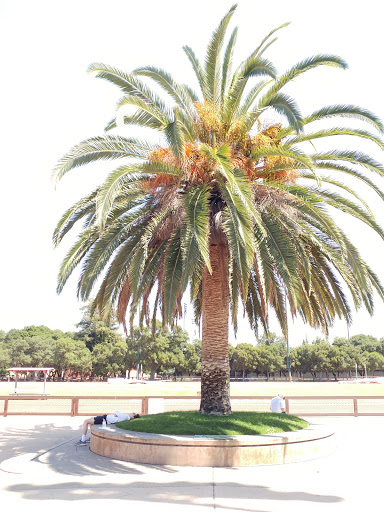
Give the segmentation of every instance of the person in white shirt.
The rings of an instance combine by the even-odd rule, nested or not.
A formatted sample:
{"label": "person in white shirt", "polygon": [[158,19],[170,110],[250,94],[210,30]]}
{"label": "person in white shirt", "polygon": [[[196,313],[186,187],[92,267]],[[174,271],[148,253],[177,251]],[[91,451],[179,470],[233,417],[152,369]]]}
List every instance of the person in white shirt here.
{"label": "person in white shirt", "polygon": [[91,418],[85,419],[83,423],[82,434],[80,444],[86,444],[86,437],[88,429],[91,425],[102,425],[104,420],[106,421],[106,424],[113,424],[118,422],[125,421],[136,418],[140,417],[140,415],[134,412],[127,414],[122,413],[116,410],[113,414],[107,414],[101,415]]}
{"label": "person in white shirt", "polygon": [[270,407],[271,412],[282,413],[286,413],[285,408],[285,396],[283,393],[279,393],[278,395],[271,400]]}

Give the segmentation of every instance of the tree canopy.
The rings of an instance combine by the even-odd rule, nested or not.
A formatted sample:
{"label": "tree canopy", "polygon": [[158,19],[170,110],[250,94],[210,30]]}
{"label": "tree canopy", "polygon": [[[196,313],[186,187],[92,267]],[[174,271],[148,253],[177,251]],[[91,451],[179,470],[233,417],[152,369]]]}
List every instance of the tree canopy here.
{"label": "tree canopy", "polygon": [[[58,286],[59,293],[75,269],[81,265],[77,295],[87,300],[97,287],[95,305],[103,317],[116,304],[119,322],[133,324],[135,314],[155,322],[158,311],[164,326],[173,324],[182,314],[182,296],[189,288],[197,322],[202,319],[202,388],[200,412],[212,414],[230,414],[229,386],[228,319],[236,326],[238,308],[241,303],[252,327],[268,330],[270,309],[274,310],[285,336],[288,313],[327,333],[337,316],[351,322],[351,307],[347,298],[347,290],[356,309],[364,307],[372,314],[374,290],[383,300],[384,290],[375,274],[331,215],[332,210],[339,210],[360,221],[384,238],[384,234],[360,192],[361,182],[371,188],[383,199],[384,195],[370,178],[369,174],[383,175],[384,165],[359,150],[359,140],[368,140],[383,150],[383,125],[376,115],[364,108],[348,104],[327,105],[312,112],[302,113],[295,99],[286,93],[287,86],[311,70],[324,66],[345,70],[347,63],[337,55],[321,54],[307,57],[280,74],[264,55],[283,26],[273,29],[242,61],[234,62],[237,28],[226,38],[229,23],[236,8],[235,4],[223,18],[209,40],[203,62],[188,45],[183,48],[195,74],[197,90],[174,80],[169,72],[154,66],[142,66],[128,73],[102,63],[91,64],[89,71],[95,76],[116,86],[122,94],[115,117],[107,123],[105,135],[90,138],[76,145],[59,161],[54,171],[55,182],[77,167],[101,160],[119,161],[103,183],[67,210],[60,220],[54,233],[54,242],[57,246],[76,223],[83,222],[80,237],[69,251],[60,268]],[[120,120],[125,126],[150,128],[158,137],[158,142],[116,134]],[[336,140],[345,135],[352,141],[352,149],[318,149],[325,137]],[[355,128],[343,123],[350,118],[360,121],[363,128]],[[351,187],[343,181],[344,176],[353,178],[357,185]]]}

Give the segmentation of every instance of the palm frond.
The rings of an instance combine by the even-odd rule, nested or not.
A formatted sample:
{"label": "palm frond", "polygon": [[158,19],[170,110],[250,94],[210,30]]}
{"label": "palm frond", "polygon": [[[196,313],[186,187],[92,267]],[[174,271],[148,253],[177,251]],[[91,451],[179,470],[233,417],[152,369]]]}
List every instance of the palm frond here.
{"label": "palm frond", "polygon": [[367,212],[351,201],[336,193],[324,190],[318,190],[317,193],[323,200],[327,204],[347,213],[351,216],[356,218],[362,221],[375,231],[384,239],[384,232],[381,228],[375,221],[371,214]]}
{"label": "palm frond", "polygon": [[[135,114],[140,120],[140,116],[145,121],[141,123],[144,127],[146,122],[149,127],[158,128],[162,128],[169,122],[173,120],[173,115],[171,110],[164,105],[160,108],[157,104],[156,106],[147,102],[140,98],[133,96],[125,96],[117,103],[117,121],[121,117],[133,117]],[[137,110],[132,114],[125,115],[124,111],[127,106],[135,108]],[[126,120],[124,124],[127,124]]]}
{"label": "palm frond", "polygon": [[306,72],[319,66],[324,65],[335,67],[343,69],[347,69],[348,65],[344,60],[337,56],[324,54],[320,54],[305,59],[296,64],[288,71],[281,76],[271,88],[268,92],[268,96],[272,96],[276,94],[289,82]]}
{"label": "palm frond", "polygon": [[128,286],[127,278],[129,274],[131,261],[140,240],[142,233],[143,227],[142,224],[139,228],[137,225],[136,229],[128,239],[121,245],[113,259],[103,279],[95,299],[97,302],[99,309],[103,309],[107,303],[114,303],[122,288],[125,283]]}
{"label": "palm frond", "polygon": [[237,194],[234,193],[231,186],[223,181],[218,180],[221,193],[227,205],[223,212],[223,229],[227,237],[229,249],[239,268],[242,278],[242,284],[244,296],[246,296],[248,287],[249,273],[253,257],[254,237],[250,215],[246,207]]}
{"label": "palm frond", "polygon": [[364,130],[359,130],[351,128],[343,127],[334,127],[307,134],[301,134],[290,137],[284,141],[285,145],[289,145],[303,142],[307,141],[311,141],[327,137],[332,137],[340,135],[344,136],[345,135],[355,136],[364,139],[370,140],[380,147],[380,149],[384,149],[384,144],[382,140],[378,137]]}
{"label": "palm frond", "polygon": [[382,133],[384,130],[384,126],[378,116],[368,110],[358,106],[340,104],[338,105],[333,105],[325,107],[315,111],[309,116],[303,119],[303,124],[305,125],[315,121],[335,117],[353,118],[364,121],[369,123]]}
{"label": "palm frond", "polygon": [[118,86],[126,96],[134,96],[153,106],[159,108],[161,111],[164,107],[164,104],[159,96],[152,91],[141,81],[133,74],[128,74],[110,66],[99,63],[89,65],[88,72],[93,74],[97,77],[108,81]]}
{"label": "palm frond", "polygon": [[171,238],[167,251],[165,265],[163,292],[164,297],[163,304],[163,309],[166,322],[170,323],[174,315],[174,309],[175,311],[177,297],[180,292],[180,284],[182,279],[183,267],[183,260],[180,239],[180,231],[176,231]]}
{"label": "palm frond", "polygon": [[373,158],[366,154],[358,151],[344,150],[332,150],[334,151],[313,154],[312,158],[314,162],[335,161],[346,161],[355,164],[359,165],[377,173],[380,175],[384,175],[384,167],[381,163],[374,160]]}
{"label": "palm frond", "polygon": [[143,168],[143,164],[132,164],[128,166],[122,166],[110,173],[106,180],[99,189],[96,200],[96,215],[99,227],[102,231],[105,225],[107,217],[115,200],[121,193],[127,183],[126,178],[131,173],[139,173]]}
{"label": "palm frond", "polygon": [[380,198],[384,200],[384,194],[378,186],[371,180],[366,176],[357,170],[343,165],[328,161],[324,162],[316,162],[316,169],[322,170],[324,169],[338,172],[347,174],[359,180],[360,180],[366,184],[379,195]]}
{"label": "palm frond", "polygon": [[[188,236],[191,240],[187,247],[183,247],[184,261],[184,268],[186,257],[191,261],[189,257],[190,247],[192,240],[194,240],[199,250],[199,256],[201,256],[210,273],[212,271],[209,259],[209,248],[208,244],[209,240],[209,211],[208,204],[210,193],[210,186],[203,186],[189,189],[184,197],[184,201],[187,224]],[[190,276],[190,271],[193,267],[192,266],[186,274]]]}
{"label": "palm frond", "polygon": [[292,245],[290,237],[286,230],[284,223],[280,223],[278,213],[269,211],[267,216],[265,213],[262,217],[265,231],[267,235],[260,245],[266,244],[271,260],[270,264],[278,271],[294,302],[296,305],[298,298],[299,285],[298,274],[298,269],[296,253]]}
{"label": "palm frond", "polygon": [[97,189],[96,189],[76,203],[65,212],[59,221],[54,231],[53,238],[53,243],[56,248],[62,240],[66,233],[68,233],[75,223],[86,216],[94,214],[95,206],[95,200],[97,192]]}
{"label": "palm frond", "polygon": [[223,101],[229,84],[232,68],[232,62],[234,50],[234,47],[236,43],[237,35],[237,26],[232,33],[232,34],[227,45],[223,61],[222,72],[222,81],[221,98],[222,103]]}
{"label": "palm frond", "polygon": [[267,60],[256,57],[252,57],[243,64],[238,72],[234,76],[230,87],[224,100],[224,119],[228,126],[231,124],[233,118],[236,117],[236,112],[241,102],[244,91],[250,78],[257,76],[266,76],[275,78],[276,72],[272,64]]}
{"label": "palm frond", "polygon": [[[324,183],[328,183],[340,188],[352,195],[359,201],[360,201],[367,211],[368,211],[369,215],[373,217],[373,214],[368,204],[355,190],[348,186],[344,183],[334,179],[330,177],[326,177],[322,176],[321,179],[322,184]],[[303,172],[300,174],[300,178],[315,179],[313,175],[308,173]],[[384,199],[384,193],[382,198]]]}
{"label": "palm frond", "polygon": [[183,49],[187,56],[192,66],[198,81],[199,86],[204,98],[205,86],[205,74],[203,69],[199,61],[193,51],[189,46],[183,46]]}
{"label": "palm frond", "polygon": [[125,243],[127,239],[131,236],[133,231],[137,228],[139,222],[142,218],[144,213],[143,210],[138,210],[124,219],[124,222],[121,221],[110,226],[101,234],[93,246],[92,251],[87,260],[87,263],[82,273],[79,288],[81,296],[85,298],[89,297],[96,281],[102,274],[110,259],[121,244]]}
{"label": "palm frond", "polygon": [[237,6],[238,5],[233,5],[221,21],[218,27],[214,32],[208,45],[205,60],[204,99],[211,102],[216,105],[220,104],[221,84],[222,77],[221,75],[220,56],[227,27],[230,20]]}
{"label": "palm frond", "polygon": [[252,119],[249,119],[254,122],[247,124],[248,130],[250,130],[262,111],[266,108],[270,107],[286,118],[290,126],[297,132],[303,131],[303,123],[301,114],[294,100],[286,94],[278,93],[271,95],[268,93],[260,102],[255,112],[256,116]]}
{"label": "palm frond", "polygon": [[[265,37],[263,39],[260,44],[254,51],[251,55],[256,56],[260,55],[264,52],[266,48],[264,45],[270,38],[274,33],[291,24],[290,23],[290,22],[286,23],[285,23],[274,29]],[[276,39],[276,37],[273,41],[268,44],[268,46],[273,43]]]}
{"label": "palm frond", "polygon": [[102,137],[96,137],[88,139],[75,146],[63,157],[60,160],[54,169],[52,175],[54,182],[58,182],[66,173],[74,168],[93,162],[103,160],[111,160],[121,158],[132,157],[145,159],[154,148],[153,145],[147,144],[131,138],[126,138],[118,136],[106,136]]}
{"label": "palm frond", "polygon": [[60,267],[58,278],[57,293],[60,294],[68,279],[74,270],[86,255],[98,238],[98,229],[94,227],[83,232],[80,238],[72,247],[64,259]]}
{"label": "palm frond", "polygon": [[197,101],[197,97],[195,94],[191,99],[191,91],[187,89],[184,85],[176,83],[170,74],[166,71],[162,69],[150,66],[134,69],[133,74],[140,76],[145,76],[150,78],[160,85],[161,88],[168,93],[180,108],[192,114],[194,111],[193,101]]}
{"label": "palm frond", "polygon": [[185,142],[183,134],[182,125],[179,121],[178,111],[175,107],[174,112],[174,121],[169,123],[165,128],[164,132],[168,142],[171,147],[176,158],[177,162],[181,162],[184,152],[184,148]]}
{"label": "palm frond", "polygon": [[236,117],[240,118],[246,115],[252,107],[257,97],[266,86],[272,82],[267,79],[262,80],[255,84],[244,99],[243,103],[238,108],[236,113]]}
{"label": "palm frond", "polygon": [[290,159],[294,162],[298,162],[303,166],[311,171],[315,176],[315,172],[314,170],[315,166],[313,162],[312,163],[312,158],[296,148],[292,148],[283,146],[279,146],[277,147],[264,147],[254,148],[251,153],[252,160],[259,160],[263,158],[268,157],[278,156],[285,157]]}

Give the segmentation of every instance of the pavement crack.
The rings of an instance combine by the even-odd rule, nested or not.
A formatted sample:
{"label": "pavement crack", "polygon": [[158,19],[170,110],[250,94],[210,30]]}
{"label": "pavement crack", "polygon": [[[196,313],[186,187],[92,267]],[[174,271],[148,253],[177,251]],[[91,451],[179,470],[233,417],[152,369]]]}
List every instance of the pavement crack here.
{"label": "pavement crack", "polygon": [[215,491],[215,480],[214,467],[212,467],[212,492],[213,506],[213,510],[216,510]]}

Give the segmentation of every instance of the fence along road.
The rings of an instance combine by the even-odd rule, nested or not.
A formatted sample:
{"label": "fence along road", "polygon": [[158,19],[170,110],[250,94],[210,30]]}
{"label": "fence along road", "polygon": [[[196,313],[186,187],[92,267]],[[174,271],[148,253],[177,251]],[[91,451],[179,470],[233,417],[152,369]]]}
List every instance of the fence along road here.
{"label": "fence along road", "polygon": [[[75,416],[90,416],[109,412],[114,410],[129,411],[136,411],[143,415],[148,414],[181,410],[199,410],[200,397],[192,396],[82,396],[38,396],[32,395],[20,395],[0,396],[0,415],[4,416],[17,415],[52,415]],[[290,396],[285,398],[287,413],[298,416],[384,416],[384,396]],[[269,406],[272,396],[260,396],[256,397],[242,396],[233,396],[231,402],[233,411],[246,411],[269,412]]]}

